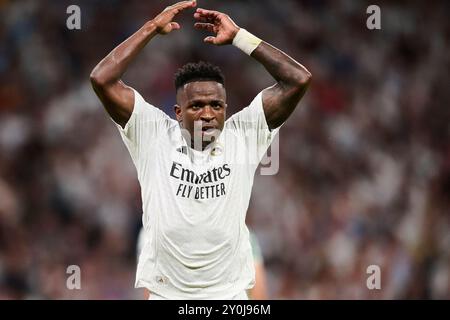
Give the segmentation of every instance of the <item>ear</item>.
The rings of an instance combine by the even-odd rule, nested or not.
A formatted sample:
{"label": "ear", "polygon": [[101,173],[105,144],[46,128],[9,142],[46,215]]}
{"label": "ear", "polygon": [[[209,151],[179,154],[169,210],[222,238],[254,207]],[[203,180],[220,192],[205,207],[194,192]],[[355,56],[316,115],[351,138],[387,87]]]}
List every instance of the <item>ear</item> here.
{"label": "ear", "polygon": [[174,105],[174,109],[177,121],[180,123],[182,123],[182,110],[180,106],[176,104]]}

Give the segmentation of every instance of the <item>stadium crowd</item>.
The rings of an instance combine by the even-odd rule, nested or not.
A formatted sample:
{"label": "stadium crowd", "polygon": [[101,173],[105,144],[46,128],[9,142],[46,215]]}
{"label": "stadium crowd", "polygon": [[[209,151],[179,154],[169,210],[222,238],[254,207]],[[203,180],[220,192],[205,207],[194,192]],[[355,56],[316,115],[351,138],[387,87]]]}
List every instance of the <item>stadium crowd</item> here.
{"label": "stadium crowd", "polygon": [[[377,2],[381,9],[381,30],[367,30],[366,1],[255,0],[251,1],[207,1],[198,5],[228,13],[238,24],[296,58],[313,73],[313,81],[299,107],[279,133],[279,170],[276,175],[264,176],[257,172],[247,222],[259,240],[268,276],[269,299],[450,299],[450,153],[449,124],[450,42],[449,3],[444,1]],[[111,0],[76,1],[81,9],[82,30],[68,30],[66,9],[73,1],[2,0],[0,8],[0,299],[140,299],[142,291],[133,289],[136,265],[136,242],[141,223],[140,191],[134,167],[116,129],[92,91],[89,81],[89,72],[109,51],[171,3],[167,1]],[[208,60],[220,66],[226,77],[229,103],[228,116],[245,107],[260,90],[272,84],[273,80],[260,65],[233,47],[213,47],[203,43],[204,33],[194,30],[192,17],[185,13],[180,19],[182,30],[168,36],[154,38],[124,78],[149,101],[173,117],[174,92],[173,76],[178,67],[189,61]],[[68,290],[66,268],[77,264],[81,269],[81,290]],[[379,265],[381,272],[381,290],[369,290],[366,286],[369,265]]]}

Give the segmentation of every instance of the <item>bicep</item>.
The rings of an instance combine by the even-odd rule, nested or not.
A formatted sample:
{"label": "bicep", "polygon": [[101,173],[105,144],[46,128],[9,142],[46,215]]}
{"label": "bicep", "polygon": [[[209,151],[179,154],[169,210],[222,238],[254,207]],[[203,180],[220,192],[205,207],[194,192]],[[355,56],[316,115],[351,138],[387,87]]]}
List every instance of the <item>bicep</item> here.
{"label": "bicep", "polygon": [[285,122],[295,109],[306,90],[306,87],[295,87],[283,86],[280,82],[263,90],[262,97],[263,107],[267,123],[270,129],[277,128]]}
{"label": "bicep", "polygon": [[98,85],[93,82],[92,83],[94,90],[101,101],[106,110],[113,120],[121,126],[125,128],[125,125],[129,119],[133,111],[134,103],[134,93],[132,88],[126,85],[120,80],[113,83],[105,85]]}

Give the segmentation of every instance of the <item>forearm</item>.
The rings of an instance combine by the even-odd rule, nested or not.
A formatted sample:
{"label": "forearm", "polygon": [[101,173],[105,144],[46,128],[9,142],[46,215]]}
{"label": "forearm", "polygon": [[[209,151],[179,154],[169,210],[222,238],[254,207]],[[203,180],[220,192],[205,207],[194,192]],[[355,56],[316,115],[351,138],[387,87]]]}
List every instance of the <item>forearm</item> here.
{"label": "forearm", "polygon": [[302,65],[280,50],[265,42],[261,42],[256,49],[252,52],[251,56],[263,65],[265,68],[278,83],[283,87],[302,87],[307,85],[311,77],[310,72]]}
{"label": "forearm", "polygon": [[262,93],[262,103],[267,123],[270,129],[276,128],[286,120],[296,107],[306,90],[311,79],[311,75],[309,71],[299,63],[280,50],[262,41],[244,29],[238,27],[231,18],[227,15],[217,11],[207,10],[199,8],[193,16],[199,21],[194,25],[200,29],[215,33],[215,36],[209,36],[204,39],[205,42],[217,45],[226,45],[231,43],[235,46],[261,63],[277,82],[274,86],[265,89]]}
{"label": "forearm", "polygon": [[246,31],[238,32],[232,43],[255,59],[263,65],[276,81],[276,84],[263,90],[262,101],[267,123],[270,129],[276,128],[286,121],[295,108],[305,92],[311,79],[311,74],[306,68],[289,56],[280,50],[259,39]]}
{"label": "forearm", "polygon": [[149,21],[140,29],[108,54],[94,69],[91,74],[91,78],[96,84],[105,85],[118,81],[127,69],[130,64],[148,43],[157,33],[157,29],[152,21]]}

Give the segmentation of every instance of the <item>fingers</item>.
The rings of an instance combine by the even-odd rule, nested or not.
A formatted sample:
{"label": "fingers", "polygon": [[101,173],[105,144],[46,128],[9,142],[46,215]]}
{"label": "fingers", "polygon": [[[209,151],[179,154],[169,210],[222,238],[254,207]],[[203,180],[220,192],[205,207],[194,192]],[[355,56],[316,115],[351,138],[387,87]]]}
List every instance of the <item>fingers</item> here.
{"label": "fingers", "polygon": [[202,9],[198,8],[194,14],[194,17],[195,19],[200,21],[201,22],[206,22],[213,23],[222,19],[222,15],[220,12]]}
{"label": "fingers", "polygon": [[189,1],[185,1],[179,2],[169,7],[168,7],[174,14],[178,14],[180,12],[189,8],[192,8],[196,6],[197,5],[196,0],[191,0]]}
{"label": "fingers", "polygon": [[191,0],[189,1],[182,1],[175,4],[170,7],[173,9],[183,10],[188,8],[195,7],[196,5],[196,0]]}
{"label": "fingers", "polygon": [[197,8],[196,13],[203,17],[215,18],[219,18],[221,14],[220,12],[211,10],[207,10],[202,8]]}
{"label": "fingers", "polygon": [[209,36],[205,38],[204,41],[206,43],[212,44],[216,44],[216,38],[212,36]]}
{"label": "fingers", "polygon": [[214,25],[210,23],[202,23],[198,22],[194,24],[194,27],[198,29],[205,30],[210,32],[214,32]]}
{"label": "fingers", "polygon": [[217,20],[218,21],[215,17],[211,16],[204,16],[199,13],[194,13],[194,18],[199,22],[210,23],[214,24]]}
{"label": "fingers", "polygon": [[[198,21],[193,25],[198,29],[206,30],[210,32],[214,33],[218,30],[215,30],[215,26],[221,19],[222,15],[220,12],[198,8],[194,14],[194,18]],[[204,42],[215,45],[219,43],[216,37],[212,36],[207,36],[209,37],[204,38]]]}
{"label": "fingers", "polygon": [[177,30],[181,28],[179,24],[176,22],[171,22],[170,25],[171,23],[172,30]]}
{"label": "fingers", "polygon": [[194,17],[195,19],[200,21],[203,22],[207,22],[211,20],[206,18],[208,17],[203,16],[199,13],[195,12],[197,13],[194,13]]}

